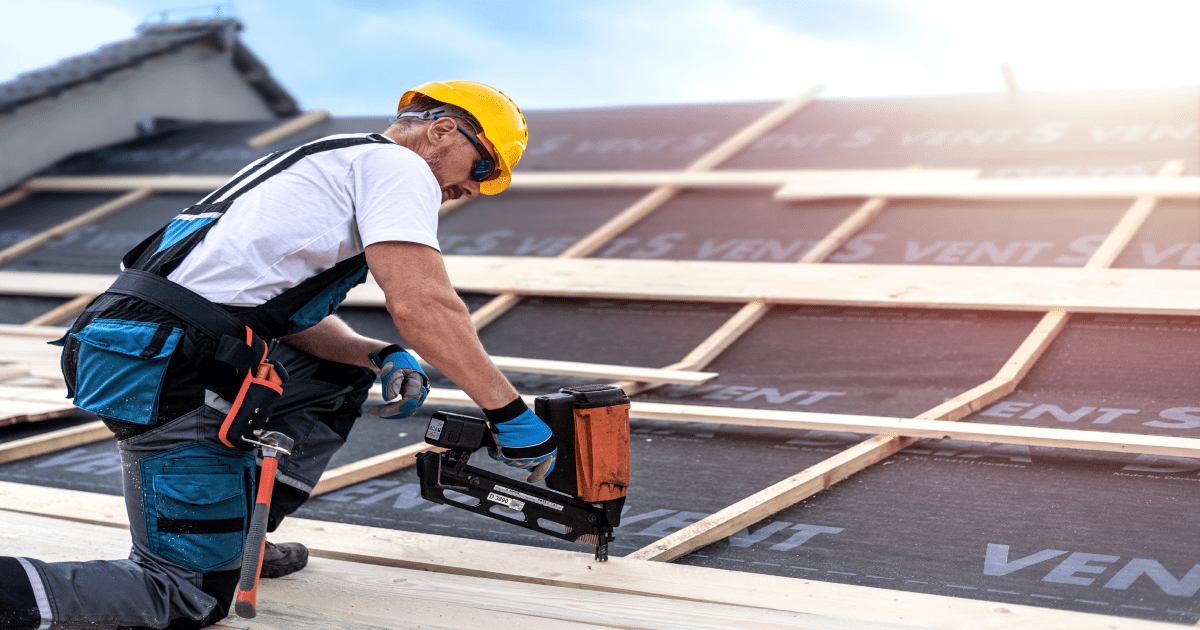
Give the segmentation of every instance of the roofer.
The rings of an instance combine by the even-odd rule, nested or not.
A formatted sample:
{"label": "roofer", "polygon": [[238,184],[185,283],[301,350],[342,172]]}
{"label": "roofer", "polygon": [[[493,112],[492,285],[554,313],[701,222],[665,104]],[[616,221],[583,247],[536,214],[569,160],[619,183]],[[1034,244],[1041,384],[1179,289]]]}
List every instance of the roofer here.
{"label": "roofer", "polygon": [[[394,123],[382,134],[335,135],[258,159],[126,255],[117,282],[91,303],[62,340],[64,377],[76,405],[99,415],[118,439],[133,547],[128,560],[57,563],[0,556],[0,629],[146,626],[196,629],[226,617],[235,592],[258,471],[249,438],[269,414],[269,427],[294,439],[293,454],[281,461],[267,531],[272,531],[306,500],[335,451],[345,442],[377,373],[383,383],[386,401],[369,412],[387,418],[407,418],[421,406],[430,386],[417,361],[399,346],[358,335],[332,312],[369,269],[385,294],[387,308],[404,340],[480,405],[496,428],[500,461],[530,470],[533,482],[551,472],[557,451],[550,429],[529,409],[482,349],[466,308],[450,284],[436,241],[438,207],[444,200],[503,192],[527,144],[527,125],[518,107],[504,94],[479,82],[430,82],[403,94]],[[276,578],[304,567],[309,553],[301,544],[268,545],[261,574]]]}

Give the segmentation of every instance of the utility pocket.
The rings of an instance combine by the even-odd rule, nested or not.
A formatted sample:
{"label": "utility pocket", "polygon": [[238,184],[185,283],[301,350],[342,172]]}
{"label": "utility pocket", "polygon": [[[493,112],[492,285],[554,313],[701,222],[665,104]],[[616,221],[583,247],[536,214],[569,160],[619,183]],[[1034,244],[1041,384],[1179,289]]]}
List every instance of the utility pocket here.
{"label": "utility pocket", "polygon": [[243,550],[248,512],[248,498],[252,492],[254,459],[252,455],[222,453],[215,463],[211,455],[220,447],[201,443],[190,445],[142,460],[143,498],[147,529],[147,542],[151,551],[176,564],[196,571],[207,572],[222,568],[237,560]]}
{"label": "utility pocket", "polygon": [[79,342],[75,368],[74,405],[101,416],[136,424],[149,425],[157,422],[159,396],[169,360],[182,335],[182,329],[163,324],[98,318],[71,336]]}

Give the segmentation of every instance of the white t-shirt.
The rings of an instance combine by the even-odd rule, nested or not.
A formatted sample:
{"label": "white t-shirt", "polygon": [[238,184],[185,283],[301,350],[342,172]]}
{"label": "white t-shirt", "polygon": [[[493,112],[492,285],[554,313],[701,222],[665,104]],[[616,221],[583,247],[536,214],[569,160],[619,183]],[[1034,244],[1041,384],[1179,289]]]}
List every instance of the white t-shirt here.
{"label": "white t-shirt", "polygon": [[[425,159],[401,145],[371,143],[317,153],[302,159],[239,197],[169,278],[214,302],[238,306],[255,306],[379,242],[400,241],[419,243],[440,250],[436,237],[441,190]],[[341,134],[314,141],[363,136],[368,134]]]}

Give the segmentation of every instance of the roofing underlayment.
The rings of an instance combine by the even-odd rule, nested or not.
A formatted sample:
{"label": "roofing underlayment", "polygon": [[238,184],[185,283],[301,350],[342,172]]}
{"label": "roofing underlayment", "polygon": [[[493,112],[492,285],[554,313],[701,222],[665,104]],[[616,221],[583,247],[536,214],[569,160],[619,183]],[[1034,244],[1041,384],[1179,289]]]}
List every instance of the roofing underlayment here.
{"label": "roofing underlayment", "polygon": [[[483,343],[524,395],[540,395],[574,384],[621,381],[633,395],[632,486],[612,554],[713,569],[728,589],[751,574],[794,579],[796,597],[822,582],[1118,617],[1192,624],[1200,620],[1200,551],[1190,527],[1200,519],[1200,448],[1191,440],[1117,438],[1101,451],[1102,434],[1200,438],[1200,184],[1200,89],[1184,88],[1088,94],[1033,94],[668,106],[528,112],[532,141],[508,192],[443,209],[438,236],[452,277],[476,318]],[[0,373],[0,442],[11,443],[95,420],[62,404],[54,352],[41,344],[62,330],[21,324],[65,325],[84,302],[38,317],[78,296],[104,291],[123,253],[252,158],[333,133],[381,131],[387,119],[328,118],[258,149],[246,144],[273,123],[196,124],[65,159],[24,185],[0,212],[0,320],[3,324]],[[313,498],[295,515],[303,519],[576,552],[590,550],[420,499],[415,470],[394,466],[381,475],[353,479]],[[0,481],[119,496],[120,464],[115,443],[101,434],[0,466]],[[419,418],[391,422],[364,415],[331,469],[418,443],[430,412],[440,408],[478,414],[448,381],[431,371],[435,390]],[[340,315],[365,334],[402,342],[370,287],[354,292]],[[649,387],[617,374],[632,367],[714,372],[715,380]],[[869,428],[886,419],[961,420],[920,434],[915,423]],[[697,522],[720,511],[708,539],[685,540]],[[536,368],[521,358],[592,364]],[[98,207],[91,220],[54,229]],[[755,506],[725,510],[755,494]]]}

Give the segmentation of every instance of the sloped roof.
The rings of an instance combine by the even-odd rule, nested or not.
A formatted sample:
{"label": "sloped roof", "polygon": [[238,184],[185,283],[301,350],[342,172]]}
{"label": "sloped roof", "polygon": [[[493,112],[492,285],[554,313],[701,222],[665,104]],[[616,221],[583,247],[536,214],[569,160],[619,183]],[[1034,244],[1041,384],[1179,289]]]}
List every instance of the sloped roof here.
{"label": "sloped roof", "polygon": [[240,21],[232,19],[193,19],[182,23],[144,24],[138,28],[136,37],[105,45],[93,52],[65,59],[52,66],[21,74],[14,80],[0,84],[0,112],[9,113],[22,106],[43,98],[52,97],[83,83],[102,79],[107,75],[139,64],[148,59],[179,50],[182,46],[193,43],[205,43],[219,50],[232,52],[233,66],[278,117],[300,113],[296,99],[272,76],[264,63],[239,40],[238,34],[244,27]]}
{"label": "sloped roof", "polygon": [[[1200,609],[1193,592],[1197,547],[1179,545],[1200,507],[1191,495],[1200,465],[1193,459],[928,438],[831,489],[674,561],[678,564],[1194,624]],[[1152,176],[1176,160],[1187,177],[1200,173],[1199,89],[1192,88],[1089,94],[1035,94],[815,101],[722,162],[714,171],[979,168],[983,180]],[[811,304],[773,307],[704,368],[720,374],[710,385],[669,385],[635,394],[633,402],[769,412],[796,411],[892,417],[919,415],[989,380],[1039,326],[1039,313]],[[474,200],[440,217],[439,240],[447,258],[556,256],[645,197],[645,189],[608,187],[547,189],[523,185],[523,176],[565,171],[681,170],[773,106],[760,103],[528,111],[532,140],[510,192]],[[1076,313],[1015,391],[961,419],[970,423],[1199,437],[1194,367],[1200,348],[1200,317]],[[1133,199],[967,199],[893,198],[820,265],[896,266],[914,274],[948,266],[1078,268],[1130,210]],[[842,431],[640,419],[633,421],[633,486],[613,554],[624,555],[859,443],[863,435]],[[719,188],[687,187],[593,251],[591,258],[724,262],[729,265],[792,262],[869,204],[862,199],[781,200],[764,188]],[[532,295],[480,330],[485,347],[494,355],[652,367],[679,362],[737,316],[737,304]],[[229,175],[255,157],[329,134],[383,129],[386,118],[328,118],[274,145],[251,150],[245,144],[269,123],[205,123],[185,126],[61,160],[43,176]],[[297,516],[542,547],[575,547],[421,501],[411,468],[313,499]],[[202,193],[163,191],[3,265],[3,271],[114,274],[121,255]],[[1200,205],[1194,197],[1160,201],[1112,266],[1200,274]],[[119,456],[111,442],[0,468],[0,477],[120,493]],[[0,237],[14,242],[118,193],[39,192],[0,213]],[[381,454],[421,435],[425,415],[400,422],[362,417],[331,468]],[[363,334],[402,342],[384,307],[347,305],[340,314]],[[595,378],[513,372],[509,377],[521,392],[538,395]],[[0,301],[15,322],[36,304]],[[471,311],[479,312],[491,296],[464,294]],[[80,466],[81,457],[112,464],[100,473]],[[454,386],[432,370],[435,392]]]}

